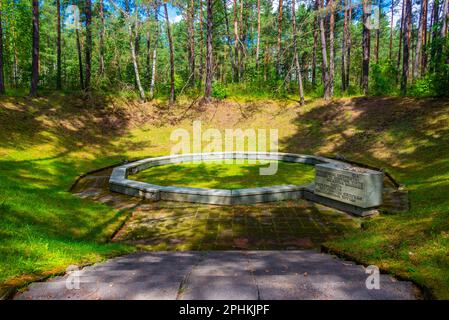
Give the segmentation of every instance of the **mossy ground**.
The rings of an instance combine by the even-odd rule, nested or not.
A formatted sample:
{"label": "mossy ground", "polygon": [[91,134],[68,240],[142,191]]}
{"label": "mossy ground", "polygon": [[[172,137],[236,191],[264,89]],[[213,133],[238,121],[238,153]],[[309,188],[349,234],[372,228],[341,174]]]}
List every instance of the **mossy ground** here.
{"label": "mossy ground", "polygon": [[[164,186],[178,186],[202,188],[225,189],[232,189],[251,188],[280,185],[301,185],[313,182],[314,178],[314,167],[309,165],[294,163],[266,161],[234,160],[216,160],[212,161],[198,161],[167,165],[154,167],[141,171],[134,175],[129,175],[130,179],[141,181]],[[260,169],[269,167],[276,168],[272,175],[260,175]]]}
{"label": "mossy ground", "polygon": [[116,210],[88,199],[79,199],[67,191],[78,174],[129,159],[168,154],[174,142],[170,141],[170,134],[175,127],[191,130],[192,120],[202,119],[204,128],[279,128],[280,151],[333,156],[337,154],[378,167],[383,167],[410,190],[411,211],[393,215],[384,215],[365,221],[363,230],[353,230],[344,237],[328,241],[327,246],[369,264],[375,264],[391,272],[413,280],[429,288],[437,298],[449,298],[449,159],[449,102],[429,99],[421,100],[402,98],[345,98],[328,103],[308,101],[306,107],[298,108],[295,102],[288,100],[267,100],[239,99],[239,103],[230,100],[205,106],[189,108],[189,103],[169,107],[155,103],[140,105],[105,97],[95,97],[87,100],[77,96],[54,95],[44,98],[32,99],[16,97],[1,98],[0,107],[0,282],[19,284],[43,275],[62,271],[70,264],[80,264],[100,260],[112,255],[136,250],[133,246],[106,242],[129,213]]}
{"label": "mossy ground", "polygon": [[147,250],[276,250],[309,249],[318,247],[327,240],[333,239],[351,231],[359,226],[359,221],[337,211],[302,201],[288,201],[272,204],[263,204],[247,206],[219,206],[162,202],[154,204],[140,205],[134,213],[132,218],[113,240],[137,245]]}

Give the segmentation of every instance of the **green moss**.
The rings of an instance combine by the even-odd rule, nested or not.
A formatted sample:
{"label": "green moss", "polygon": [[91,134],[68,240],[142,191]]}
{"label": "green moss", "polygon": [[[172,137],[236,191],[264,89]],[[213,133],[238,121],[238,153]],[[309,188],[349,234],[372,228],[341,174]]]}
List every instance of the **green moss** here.
{"label": "green moss", "polygon": [[[230,189],[251,188],[278,185],[300,185],[312,182],[314,178],[314,167],[309,165],[294,163],[267,161],[263,162],[257,161],[240,160],[241,164],[231,160],[233,163],[225,163],[228,161],[213,161],[191,162],[153,167],[130,176],[130,178],[136,180],[164,186],[184,186],[202,188]],[[260,175],[260,168],[267,168],[270,166],[277,169],[273,175]]]}

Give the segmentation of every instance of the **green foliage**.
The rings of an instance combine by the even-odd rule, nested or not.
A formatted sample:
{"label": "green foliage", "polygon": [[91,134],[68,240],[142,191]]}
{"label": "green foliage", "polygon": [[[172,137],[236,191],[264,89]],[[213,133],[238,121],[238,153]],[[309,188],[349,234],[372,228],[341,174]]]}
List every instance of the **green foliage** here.
{"label": "green foliage", "polygon": [[214,82],[212,88],[212,96],[217,99],[222,100],[226,98],[228,96],[226,86],[223,84],[218,82]]}
{"label": "green foliage", "polygon": [[448,89],[449,87],[449,64],[441,64],[437,72],[428,74],[425,77],[417,79],[410,89],[410,96],[421,97],[447,96],[449,95]]}
{"label": "green foliage", "polygon": [[385,63],[373,64],[371,68],[371,89],[370,91],[372,95],[377,96],[383,96],[392,94],[395,90],[396,86],[397,70],[390,61]]}
{"label": "green foliage", "polygon": [[434,89],[433,91],[434,83],[434,78],[432,75],[428,75],[423,78],[417,79],[410,89],[410,94],[415,97],[429,97],[434,95]]}
{"label": "green foliage", "polygon": [[212,86],[212,97],[221,100],[225,99],[228,95],[225,85],[219,82],[214,82]]}

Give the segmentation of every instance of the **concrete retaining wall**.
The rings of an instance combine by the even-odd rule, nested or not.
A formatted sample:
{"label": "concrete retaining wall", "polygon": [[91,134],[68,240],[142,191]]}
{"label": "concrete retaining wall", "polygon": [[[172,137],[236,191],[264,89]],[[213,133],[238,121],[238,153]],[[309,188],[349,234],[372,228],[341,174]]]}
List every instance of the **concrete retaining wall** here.
{"label": "concrete retaining wall", "polygon": [[308,164],[313,165],[325,163],[341,164],[344,162],[317,156],[268,152],[269,153],[249,152],[223,152],[219,153],[184,154],[144,159],[116,167],[113,171],[109,181],[110,190],[115,192],[143,198],[155,201],[163,200],[223,205],[251,204],[294,199],[306,199],[358,215],[370,215],[371,209],[363,209],[313,194],[314,185],[287,185],[233,190],[193,188],[168,186],[161,186],[127,179],[129,174],[133,174],[151,167],[185,162],[228,159],[241,159],[279,161]]}

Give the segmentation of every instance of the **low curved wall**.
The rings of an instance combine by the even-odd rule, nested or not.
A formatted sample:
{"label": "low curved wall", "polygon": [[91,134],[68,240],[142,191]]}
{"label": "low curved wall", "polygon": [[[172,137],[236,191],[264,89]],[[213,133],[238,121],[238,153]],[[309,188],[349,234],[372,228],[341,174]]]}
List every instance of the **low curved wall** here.
{"label": "low curved wall", "polygon": [[144,159],[117,167],[113,171],[109,181],[110,190],[116,192],[139,197],[156,201],[161,200],[192,202],[211,204],[229,205],[236,204],[250,204],[283,200],[304,198],[304,191],[313,192],[313,185],[287,185],[233,190],[219,189],[210,189],[168,186],[161,186],[128,179],[128,174],[133,174],[151,167],[186,162],[208,160],[239,159],[268,160],[301,163],[312,165],[323,163],[341,163],[341,162],[323,157],[285,153],[237,152],[225,152],[223,153],[213,153],[191,154],[176,155]]}

